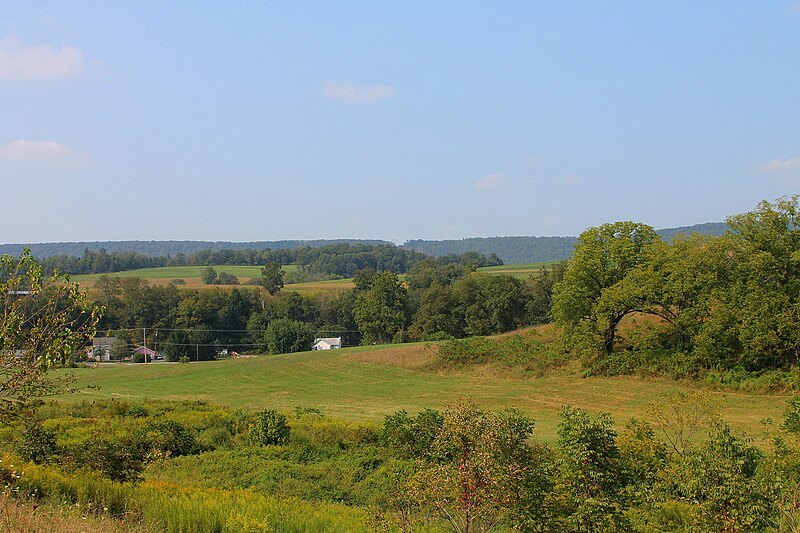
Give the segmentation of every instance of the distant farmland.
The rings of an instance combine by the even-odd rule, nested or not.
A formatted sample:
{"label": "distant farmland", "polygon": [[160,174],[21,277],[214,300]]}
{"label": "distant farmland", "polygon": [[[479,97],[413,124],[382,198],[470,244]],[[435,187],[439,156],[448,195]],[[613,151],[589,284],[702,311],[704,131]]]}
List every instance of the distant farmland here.
{"label": "distant farmland", "polygon": [[[226,272],[236,276],[242,285],[207,285],[201,282],[201,275],[208,266],[187,266],[140,269],[100,274],[70,275],[71,280],[78,282],[86,289],[92,289],[96,280],[102,276],[125,278],[132,277],[144,279],[154,285],[164,285],[181,279],[183,283],[178,284],[178,288],[215,288],[248,287],[247,282],[261,277],[261,266],[221,265],[211,265],[218,273]],[[504,274],[523,279],[540,272],[542,268],[555,264],[557,262],[537,262],[530,263],[479,268],[479,271],[489,274]],[[317,281],[301,283],[287,284],[284,290],[300,292],[312,292],[348,290],[354,287],[352,279],[346,279]],[[297,272],[299,265],[283,265],[282,269],[288,273]],[[406,275],[400,275],[403,280]]]}
{"label": "distant farmland", "polygon": [[[208,285],[201,282],[201,274],[208,266],[184,266],[182,267],[168,267],[141,269],[102,274],[72,275],[71,279],[79,283],[83,288],[92,289],[96,280],[102,276],[125,278],[132,277],[144,279],[154,285],[165,285],[178,279],[184,282],[178,285],[179,288],[231,288],[235,287],[246,288],[256,288],[248,285]],[[286,285],[285,290],[300,292],[315,292],[348,290],[354,286],[351,279],[343,279],[291,284]],[[225,272],[236,275],[241,284],[246,284],[249,280],[261,277],[261,266],[211,265],[218,273]],[[297,271],[299,265],[284,265],[282,269],[288,273]]]}

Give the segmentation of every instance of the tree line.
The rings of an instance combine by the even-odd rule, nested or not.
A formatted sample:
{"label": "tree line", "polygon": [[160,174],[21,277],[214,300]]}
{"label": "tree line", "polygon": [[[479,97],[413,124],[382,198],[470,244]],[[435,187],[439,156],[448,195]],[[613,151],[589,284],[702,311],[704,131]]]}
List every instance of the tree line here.
{"label": "tree line", "polygon": [[356,271],[353,289],[331,293],[302,294],[281,290],[279,265],[270,263],[264,267],[263,289],[197,290],[178,289],[175,285],[157,286],[139,278],[102,276],[95,282],[94,299],[106,310],[97,328],[123,339],[129,347],[145,341],[143,330],[150,330],[149,343],[173,360],[182,357],[208,359],[224,348],[240,351],[283,353],[309,349],[314,337],[343,337],[345,345],[431,340],[500,333],[544,320],[541,283],[523,281],[510,276],[477,272],[478,262],[457,262],[450,257],[439,259],[428,258],[416,263],[404,280],[395,272],[367,268]]}
{"label": "tree line", "polygon": [[[134,252],[107,252],[104,248],[97,251],[86,249],[81,257],[66,255],[51,256],[39,259],[46,273],[58,271],[62,274],[97,274],[118,272],[135,269],[182,266],[237,265],[250,266],[261,266],[271,263],[301,265],[301,276],[352,277],[358,269],[369,268],[380,271],[388,270],[399,273],[406,273],[418,262],[426,258],[424,254],[389,244],[336,243],[320,247],[305,246],[289,249],[243,249],[201,250],[188,255],[179,253],[174,256],[149,256]],[[475,252],[468,252],[458,256],[450,255],[441,260],[448,262],[474,262],[479,266],[495,266],[504,264],[496,255],[484,256]]]}

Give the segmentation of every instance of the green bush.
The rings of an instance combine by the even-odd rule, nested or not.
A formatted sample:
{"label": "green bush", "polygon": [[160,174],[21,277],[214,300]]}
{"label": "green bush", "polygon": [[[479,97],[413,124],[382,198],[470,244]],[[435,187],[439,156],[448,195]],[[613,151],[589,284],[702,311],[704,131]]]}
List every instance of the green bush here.
{"label": "green bush", "polygon": [[193,432],[174,420],[151,420],[137,433],[136,438],[148,446],[152,450],[173,456],[190,455],[199,451],[199,447]]}
{"label": "green bush", "polygon": [[37,420],[31,420],[25,423],[21,438],[21,442],[19,448],[20,455],[25,459],[38,464],[46,462],[50,458],[58,453],[55,431],[43,427],[41,422]]}
{"label": "green bush", "polygon": [[290,430],[285,416],[273,410],[265,410],[260,412],[256,415],[249,434],[250,442],[257,445],[280,445],[285,443],[289,438]]}

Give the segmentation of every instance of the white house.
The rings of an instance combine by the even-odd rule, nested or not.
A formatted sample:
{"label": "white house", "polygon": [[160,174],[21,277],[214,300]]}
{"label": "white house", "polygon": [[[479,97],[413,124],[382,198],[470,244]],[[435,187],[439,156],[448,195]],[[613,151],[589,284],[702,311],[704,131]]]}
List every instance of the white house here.
{"label": "white house", "polygon": [[95,361],[110,361],[110,354],[112,346],[116,339],[115,337],[93,337],[93,346],[90,355]]}
{"label": "white house", "polygon": [[338,349],[342,347],[342,341],[341,336],[337,338],[315,338],[312,350],[321,350]]}

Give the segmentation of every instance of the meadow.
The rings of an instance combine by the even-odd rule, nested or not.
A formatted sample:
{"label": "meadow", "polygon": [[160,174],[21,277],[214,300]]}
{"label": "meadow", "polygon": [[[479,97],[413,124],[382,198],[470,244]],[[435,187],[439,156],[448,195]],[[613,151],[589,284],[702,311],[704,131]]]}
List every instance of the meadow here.
{"label": "meadow", "polygon": [[[85,400],[117,398],[137,402],[152,400],[201,400],[230,407],[252,410],[268,408],[291,413],[296,407],[320,409],[326,416],[357,421],[381,421],[384,416],[402,409],[414,414],[425,408],[440,409],[461,397],[472,397],[483,409],[496,410],[511,407],[520,409],[536,421],[535,440],[554,442],[561,407],[566,405],[610,413],[619,429],[632,417],[646,418],[648,406],[666,393],[695,388],[699,385],[662,378],[614,377],[584,377],[569,368],[541,377],[531,377],[514,370],[489,366],[435,371],[429,366],[434,356],[432,345],[424,343],[393,346],[369,347],[278,355],[185,364],[159,363],[144,365],[114,364],[72,369],[79,392],[62,398],[70,402]],[[713,390],[712,394],[722,402],[724,418],[735,428],[761,441],[763,419],[779,420],[786,404],[787,396],[756,394],[727,390]]]}

